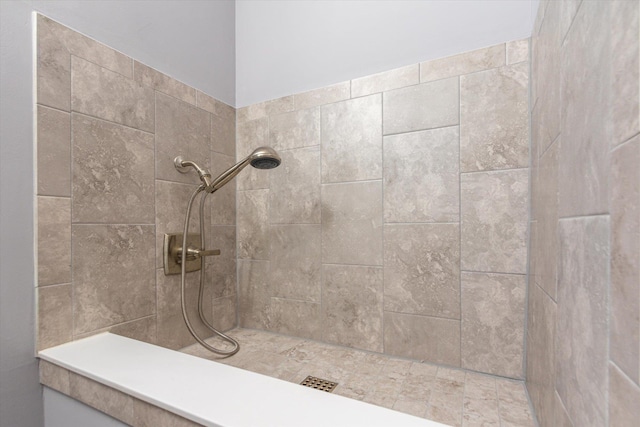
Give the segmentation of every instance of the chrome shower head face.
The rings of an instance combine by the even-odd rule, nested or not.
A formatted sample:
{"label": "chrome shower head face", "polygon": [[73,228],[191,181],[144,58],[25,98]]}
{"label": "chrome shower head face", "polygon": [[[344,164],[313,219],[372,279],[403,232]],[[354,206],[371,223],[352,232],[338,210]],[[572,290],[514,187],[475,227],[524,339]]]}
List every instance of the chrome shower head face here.
{"label": "chrome shower head face", "polygon": [[258,169],[272,169],[278,167],[281,163],[281,159],[276,151],[269,147],[260,147],[253,151],[249,158],[251,166]]}

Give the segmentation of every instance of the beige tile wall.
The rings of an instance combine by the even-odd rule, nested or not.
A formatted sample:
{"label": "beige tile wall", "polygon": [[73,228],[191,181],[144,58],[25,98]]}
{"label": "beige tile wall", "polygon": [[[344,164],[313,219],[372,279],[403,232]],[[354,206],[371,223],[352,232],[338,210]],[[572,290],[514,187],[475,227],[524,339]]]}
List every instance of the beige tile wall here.
{"label": "beige tile wall", "polygon": [[242,108],[237,111],[237,159],[259,146],[269,144],[281,153],[283,164],[272,171],[253,170],[238,177],[238,249],[240,324],[245,327],[264,329],[354,347],[523,379],[524,323],[527,247],[529,151],[528,129],[529,41],[520,40],[434,61],[417,64]]}
{"label": "beige tile wall", "polygon": [[[171,348],[179,348],[193,342],[184,326],[180,306],[180,276],[165,276],[162,269],[162,237],[165,232],[181,232],[188,198],[198,180],[195,174],[181,175],[173,168],[172,159],[179,153],[219,174],[235,162],[235,109],[43,16],[38,16],[37,107],[37,154],[38,349],[42,349],[99,332],[108,330]],[[231,184],[213,196],[206,214],[211,246],[222,249],[222,256],[207,261],[208,270],[205,309],[216,326],[226,330],[236,325],[235,184]],[[193,324],[200,324],[195,311],[198,288],[197,273],[191,273],[187,297]],[[197,206],[192,222],[192,231],[197,227]]]}
{"label": "beige tile wall", "polygon": [[540,426],[633,426],[640,420],[640,142],[639,136],[640,12],[637,1],[543,1],[540,6],[532,40],[532,227],[527,338],[527,385]]}

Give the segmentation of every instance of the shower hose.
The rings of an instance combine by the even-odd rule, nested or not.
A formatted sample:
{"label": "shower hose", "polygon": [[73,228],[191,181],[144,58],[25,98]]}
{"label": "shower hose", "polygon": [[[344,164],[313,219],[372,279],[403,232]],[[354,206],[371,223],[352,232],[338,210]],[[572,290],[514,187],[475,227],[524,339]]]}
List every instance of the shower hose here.
{"label": "shower hose", "polygon": [[[186,272],[187,240],[192,206],[198,194],[202,192],[206,188],[201,184],[192,195],[188,203],[184,225],[182,244],[181,263],[181,302],[182,314],[186,325],[190,333],[198,343],[213,353],[226,357],[233,355],[239,351],[239,343],[232,338],[214,328],[206,318],[203,311],[203,296],[204,292],[205,276],[204,272],[206,263],[201,259],[202,265],[200,271],[200,281],[198,301],[198,313],[201,320],[207,328],[219,337],[233,345],[232,350],[224,350],[218,349],[212,346],[199,337],[189,320],[186,308]],[[204,207],[207,194],[205,191],[201,198],[199,210],[200,240],[200,248],[205,248]]]}

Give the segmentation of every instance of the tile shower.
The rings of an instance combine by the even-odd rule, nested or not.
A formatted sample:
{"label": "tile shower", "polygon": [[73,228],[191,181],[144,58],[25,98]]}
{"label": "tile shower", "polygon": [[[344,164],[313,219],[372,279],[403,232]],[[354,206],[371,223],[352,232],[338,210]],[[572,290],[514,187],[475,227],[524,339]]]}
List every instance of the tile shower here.
{"label": "tile shower", "polygon": [[[44,17],[38,16],[37,105],[37,246],[38,346],[39,350],[108,330],[175,350],[193,344],[180,315],[179,277],[162,274],[162,234],[181,230],[188,197],[198,183],[197,176],[176,173],[172,161],[177,153],[197,159],[216,176],[259,145],[272,145],[283,157],[283,165],[269,173],[249,168],[217,194],[205,214],[211,231],[208,241],[223,254],[208,261],[206,307],[215,326],[268,345],[271,339],[350,351],[361,350],[389,366],[409,367],[424,361],[438,365],[429,381],[438,381],[438,372],[465,376],[457,383],[496,382],[499,402],[501,384],[519,384],[479,374],[525,380],[539,425],[627,425],[640,397],[638,382],[638,299],[624,297],[638,294],[638,174],[638,98],[622,94],[638,93],[638,2],[542,1],[533,35],[530,79],[529,40],[514,41],[450,57],[421,63],[238,109],[232,107]],[[196,318],[196,280],[191,278],[188,298],[192,318]],[[487,399],[482,387],[478,388],[479,399]],[[608,106],[609,116],[595,106]],[[404,412],[416,410],[406,402]]]}
{"label": "tile shower", "polygon": [[523,352],[526,281],[529,155],[528,142],[528,40],[521,40],[439,60],[422,63],[239,109],[237,115],[237,144],[239,156],[261,145],[272,145],[283,157],[282,167],[267,173],[257,170],[238,176],[237,209],[238,245],[239,325],[399,356],[515,378],[523,378]]}

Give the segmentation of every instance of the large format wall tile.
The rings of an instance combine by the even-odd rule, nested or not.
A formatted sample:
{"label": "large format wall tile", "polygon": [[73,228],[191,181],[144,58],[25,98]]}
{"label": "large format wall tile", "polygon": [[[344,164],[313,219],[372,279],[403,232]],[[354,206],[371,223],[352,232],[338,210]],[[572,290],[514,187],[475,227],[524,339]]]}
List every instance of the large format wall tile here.
{"label": "large format wall tile", "polygon": [[224,296],[232,295],[236,293],[236,261],[237,257],[236,252],[236,227],[232,226],[213,226],[209,228],[210,234],[207,238],[205,244],[205,249],[218,249],[221,251],[220,255],[208,257],[205,261],[206,269],[206,282],[211,284],[213,291],[212,290],[213,298],[220,298]]}
{"label": "large format wall tile", "polygon": [[[237,151],[236,161],[240,161],[253,152],[256,148],[269,145],[269,126],[268,117],[263,119],[245,122],[238,122],[237,127],[237,137],[236,142],[237,146],[236,153]],[[238,190],[248,190],[269,188],[270,170],[261,170],[249,166],[236,177]]]}
{"label": "large format wall tile", "polygon": [[528,391],[539,422],[542,427],[554,426],[555,362],[555,342],[557,311],[556,303],[535,283],[529,282],[529,286],[527,334],[527,357],[526,378]]}
{"label": "large format wall tile", "polygon": [[38,267],[37,276],[38,286],[67,283],[71,282],[71,204],[69,198],[46,197],[39,196],[37,200],[38,219],[37,228],[37,255]]}
{"label": "large format wall tile", "polygon": [[383,129],[385,135],[427,129],[457,125],[459,121],[459,80],[457,76],[448,79],[395,90],[384,93],[383,107],[384,105]]}
{"label": "large format wall tile", "polygon": [[328,105],[322,107],[322,183],[379,179],[382,175],[382,136],[381,132],[382,112],[381,94],[350,100]]}
{"label": "large format wall tile", "polygon": [[[235,124],[235,115],[236,113],[235,108],[204,93],[196,89],[196,106],[209,112],[228,123]],[[235,149],[235,145],[228,148]]]}
{"label": "large format wall tile", "polygon": [[608,342],[607,313],[608,309],[609,253],[609,218],[605,216],[592,216],[574,219],[560,220],[560,256],[558,290],[558,308],[556,334],[556,388],[566,407],[567,411],[575,425],[605,425],[606,415],[606,406]]}
{"label": "large format wall tile", "polygon": [[38,13],[37,18],[38,63],[37,80],[37,103],[69,111],[70,107],[70,91],[71,87],[70,66],[71,61],[70,55],[81,57],[99,66],[118,73],[131,79],[133,71],[133,63],[132,59],[121,53],[64,26]]}
{"label": "large format wall tile", "polygon": [[269,190],[251,190],[247,191],[242,191],[237,193],[237,238],[238,258],[260,259],[265,260],[269,259],[269,247],[268,234],[269,230],[268,217],[268,196]]}
{"label": "large format wall tile", "polygon": [[322,263],[354,264],[367,265],[382,265],[382,189],[381,181],[370,182],[322,185]]}
{"label": "large format wall tile", "polygon": [[[236,181],[232,180],[223,187],[214,193],[207,195],[207,205],[211,206],[212,222],[213,225],[235,225],[236,219]],[[221,154],[214,151],[211,155],[211,167],[210,171],[213,180],[214,179],[235,164],[234,157]]]}
{"label": "large format wall tile", "polygon": [[609,391],[610,395],[609,418],[609,426],[632,426],[638,422],[638,408],[640,408],[640,388],[622,373],[615,364],[609,362]]}
{"label": "large format wall tile", "polygon": [[73,264],[74,308],[74,333],[78,334],[150,315],[155,312],[154,241],[154,226],[102,225],[73,225]]}
{"label": "large format wall tile", "polygon": [[37,289],[38,311],[38,332],[37,349],[40,350],[68,342],[72,340],[73,326],[73,302],[72,298],[73,292],[71,283],[62,285],[40,287]]}
{"label": "large format wall tile", "polygon": [[[163,268],[163,241],[165,233],[182,233],[184,229],[185,215],[190,196],[196,190],[197,186],[170,182],[166,181],[156,180],[155,196],[156,208],[156,219],[155,223],[156,227],[156,264],[157,268]],[[199,229],[199,200],[197,200],[192,208],[189,229],[189,233],[197,233]],[[205,209],[205,224],[210,224],[210,213]]]}
{"label": "large format wall tile", "polygon": [[347,266],[339,265],[323,265],[322,289],[323,303],[322,311],[323,339],[330,342],[371,351],[382,352],[383,348],[383,269],[378,267]]}
{"label": "large format wall tile", "polygon": [[147,86],[188,103],[192,105],[196,105],[196,90],[193,88],[137,61],[134,61],[134,79],[142,85]]}
{"label": "large format wall tile", "polygon": [[37,174],[38,178],[37,189],[37,195],[56,196],[64,196],[69,197],[71,193],[71,119],[68,113],[38,105],[37,110]]}
{"label": "large format wall tile", "polygon": [[458,319],[460,315],[459,224],[419,224],[393,225],[385,224],[384,231],[384,309],[390,311]]}
{"label": "large format wall tile", "polygon": [[538,245],[536,254],[535,275],[537,282],[552,298],[556,298],[558,251],[558,153],[561,136],[544,154],[540,159],[539,166],[539,179],[537,199],[540,205],[544,207],[538,214],[538,220],[537,237],[544,245]]}
{"label": "large format wall tile", "polygon": [[463,273],[461,277],[462,302],[461,351],[462,366],[468,369],[514,378],[523,378],[523,356],[526,277],[522,275]]}
{"label": "large format wall tile", "polygon": [[[547,18],[543,19],[540,36],[536,40],[535,48],[536,59],[533,63],[532,90],[541,101],[536,103],[533,97],[532,106],[535,102],[538,117],[533,117],[532,130],[537,131],[536,142],[539,146],[539,154],[543,153],[556,138],[561,130],[561,85],[560,72],[562,49],[561,51],[562,40],[560,18],[560,9],[563,3],[568,2],[549,1]],[[541,76],[553,76],[551,79]]]}
{"label": "large format wall tile", "polygon": [[456,320],[388,312],[384,312],[384,347],[386,353],[393,355],[452,366],[460,366],[460,321]]}
{"label": "large format wall tile", "polygon": [[530,60],[529,59],[529,38],[525,39],[511,41],[506,43],[506,64],[509,65]]}
{"label": "large format wall tile", "polygon": [[271,270],[270,277],[273,296],[320,303],[321,297],[321,232],[320,225],[271,225],[269,234]]}
{"label": "large format wall tile", "polygon": [[505,65],[505,44],[497,45],[464,53],[444,58],[427,61],[420,64],[420,81],[423,82],[443,79],[449,77],[472,73],[492,68],[496,68]]}
{"label": "large format wall tile", "polygon": [[526,252],[528,169],[519,169],[506,171],[461,174],[461,269],[471,271],[485,271],[507,273],[526,273]]}
{"label": "large format wall tile", "polygon": [[271,115],[276,115],[282,113],[293,111],[294,107],[294,96],[286,96],[284,97],[270,100],[240,108],[237,111],[237,123],[241,123],[266,118]]}
{"label": "large format wall tile", "polygon": [[560,148],[559,189],[560,198],[559,215],[563,217],[604,213],[608,211],[608,180],[610,137],[611,133],[608,110],[610,106],[610,53],[608,24],[609,20],[610,2],[586,1],[580,7],[563,46],[561,63],[562,99],[562,144]]}
{"label": "large format wall tile", "polygon": [[152,167],[154,156],[154,139],[152,134],[144,132],[74,113],[72,117],[73,139],[73,204],[72,216],[73,222],[102,223],[145,223],[149,224],[154,222],[154,171]]}
{"label": "large format wall tile", "polygon": [[229,331],[237,326],[237,299],[236,294],[214,299],[212,303],[212,315],[210,319],[210,322],[213,327],[220,331]]}
{"label": "large format wall tile", "polygon": [[295,111],[269,117],[270,145],[277,150],[286,150],[296,148],[319,145],[320,143],[320,107]]}
{"label": "large format wall tile", "polygon": [[319,224],[321,220],[321,202],[320,198],[321,184],[320,147],[315,147],[290,150],[280,152],[282,163],[278,168],[270,171],[269,212],[270,222],[290,224],[313,223]]}
{"label": "large format wall tile", "polygon": [[294,104],[296,109],[306,109],[321,105],[342,101],[350,98],[351,81],[347,81],[333,85],[294,95]]}
{"label": "large format wall tile", "polygon": [[460,162],[462,172],[504,169],[527,167],[529,163],[528,82],[528,62],[513,65],[460,77]]}
{"label": "large format wall tile", "polygon": [[227,119],[211,114],[211,139],[212,149],[214,152],[224,154],[233,157],[235,160],[236,150],[236,139],[235,116],[234,114],[231,119]]}
{"label": "large format wall tile", "polygon": [[443,222],[459,220],[459,140],[458,127],[445,128],[384,137],[384,218],[385,222]]}
{"label": "large format wall tile", "polygon": [[611,358],[631,379],[640,384],[640,297],[640,226],[640,136],[635,138],[612,152],[611,177],[611,273],[610,344]]}
{"label": "large format wall tile", "polygon": [[419,82],[419,65],[415,64],[400,68],[351,80],[351,97],[355,98],[376,93],[418,84]]}
{"label": "large format wall tile", "polygon": [[[157,299],[157,344],[172,349],[179,349],[196,342],[189,332],[183,319],[181,304],[181,275],[175,275],[165,276],[162,268],[155,271]],[[187,315],[196,332],[202,337],[208,337],[213,334],[203,324],[198,315],[199,276],[202,271],[187,273],[185,288]],[[203,311],[209,321],[212,310],[212,285],[208,282],[203,292]]]}
{"label": "large format wall tile", "polygon": [[209,113],[172,97],[156,92],[156,127],[155,131],[156,153],[155,163],[156,167],[156,179],[188,183],[200,183],[198,175],[193,168],[189,168],[187,173],[183,174],[177,171],[174,164],[174,158],[179,155],[183,156],[184,160],[190,160],[195,162],[203,168],[209,168],[211,152],[210,141],[210,117]]}
{"label": "large format wall tile", "polygon": [[611,54],[612,62],[611,74],[612,82],[612,100],[613,144],[622,143],[640,131],[640,36],[640,14],[639,10],[640,6],[637,1],[616,0],[611,3],[611,40],[612,50]]}
{"label": "large format wall tile", "polygon": [[238,259],[238,287],[239,293],[238,302],[239,326],[246,328],[269,329],[272,317],[271,308],[271,290],[269,276],[270,262],[258,260],[244,260]]}
{"label": "large format wall tile", "polygon": [[154,132],[154,90],[141,86],[134,81],[119,74],[100,67],[83,59],[74,56],[71,60],[72,83],[71,98],[71,108],[75,111],[149,132]]}
{"label": "large format wall tile", "polygon": [[270,326],[270,330],[284,334],[319,340],[322,332],[321,319],[321,309],[320,304],[306,301],[291,300],[278,298],[271,298],[270,308],[272,315]]}

